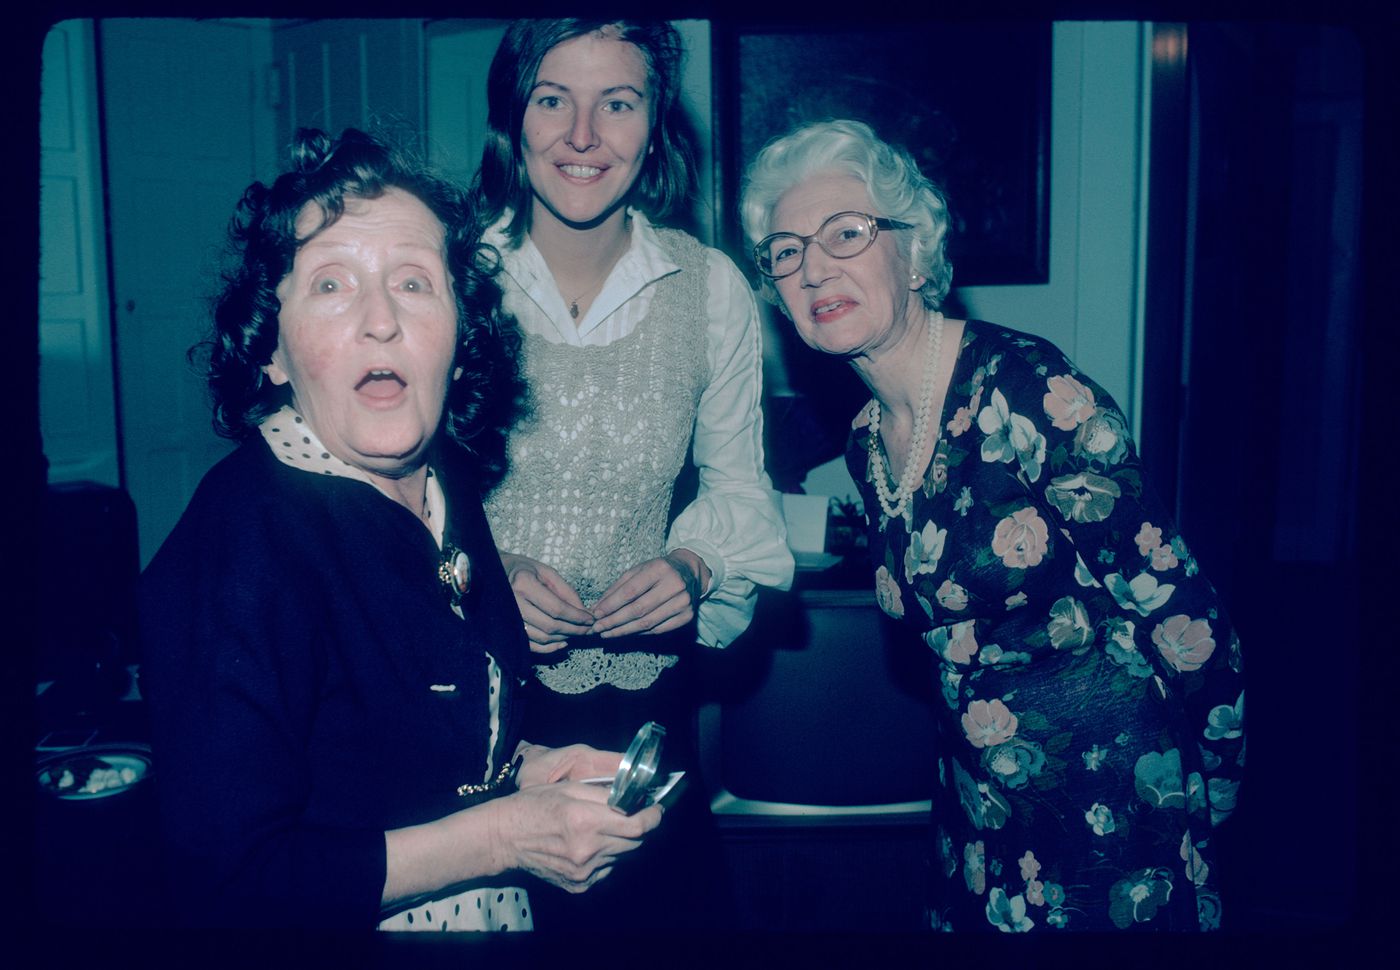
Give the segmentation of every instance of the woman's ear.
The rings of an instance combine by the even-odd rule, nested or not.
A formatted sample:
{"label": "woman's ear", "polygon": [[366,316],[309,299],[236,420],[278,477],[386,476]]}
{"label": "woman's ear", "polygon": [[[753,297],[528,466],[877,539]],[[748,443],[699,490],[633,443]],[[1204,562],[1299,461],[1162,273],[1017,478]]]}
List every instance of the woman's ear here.
{"label": "woman's ear", "polygon": [[910,290],[915,291],[919,290],[927,281],[925,277],[917,273],[911,274]]}
{"label": "woman's ear", "polygon": [[274,385],[282,385],[289,382],[289,375],[280,361],[281,351],[279,347],[273,354],[269,363],[263,366],[262,371]]}

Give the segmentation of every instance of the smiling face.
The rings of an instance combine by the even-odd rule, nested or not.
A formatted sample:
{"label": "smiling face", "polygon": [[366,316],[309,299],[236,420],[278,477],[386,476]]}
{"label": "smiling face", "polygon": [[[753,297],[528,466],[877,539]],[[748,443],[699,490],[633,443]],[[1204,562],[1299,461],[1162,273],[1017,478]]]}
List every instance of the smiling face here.
{"label": "smiling face", "polygon": [[[298,249],[290,272],[276,288],[280,302],[278,346],[264,371],[275,384],[290,383],[295,406],[331,454],[372,475],[395,479],[421,468],[443,408],[456,341],[457,309],[445,258],[443,225],[418,198],[402,190],[390,189],[377,199],[346,198],[344,215]],[[321,211],[309,203],[297,217],[297,238],[304,238],[320,225]]]}
{"label": "smiling face", "polygon": [[652,123],[652,110],[645,59],[637,47],[607,32],[578,36],[553,47],[541,60],[522,121],[522,149],[534,197],[532,220],[553,219],[570,225],[587,227],[623,215],[621,205],[639,175],[647,154]]}
{"label": "smiling face", "polygon": [[[924,278],[912,278],[907,233],[882,230],[868,249],[851,259],[833,259],[814,242],[809,244],[800,270],[773,283],[802,340],[815,349],[847,357],[865,356],[896,343],[925,312],[916,290]],[[844,174],[819,172],[783,193],[773,211],[770,231],[812,235],[830,215],[846,210],[886,217],[887,213],[875,211],[866,186],[857,178]]]}

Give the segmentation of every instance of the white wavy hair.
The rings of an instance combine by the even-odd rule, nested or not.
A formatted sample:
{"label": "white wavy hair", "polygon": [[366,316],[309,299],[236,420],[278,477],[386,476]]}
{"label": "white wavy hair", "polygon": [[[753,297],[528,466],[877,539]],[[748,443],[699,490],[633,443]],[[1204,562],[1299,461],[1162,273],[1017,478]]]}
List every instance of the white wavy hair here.
{"label": "white wavy hair", "polygon": [[[949,212],[942,191],[921,173],[908,151],[880,140],[868,125],[855,120],[839,119],[804,124],[768,143],[755,158],[744,176],[740,212],[744,231],[751,247],[772,231],[772,212],[783,193],[814,175],[832,173],[853,176],[864,184],[878,215],[912,225],[911,270],[927,280],[918,290],[927,309],[939,309],[951,286],[952,266],[944,253]],[[762,295],[770,302],[782,306],[771,280],[762,276]]]}

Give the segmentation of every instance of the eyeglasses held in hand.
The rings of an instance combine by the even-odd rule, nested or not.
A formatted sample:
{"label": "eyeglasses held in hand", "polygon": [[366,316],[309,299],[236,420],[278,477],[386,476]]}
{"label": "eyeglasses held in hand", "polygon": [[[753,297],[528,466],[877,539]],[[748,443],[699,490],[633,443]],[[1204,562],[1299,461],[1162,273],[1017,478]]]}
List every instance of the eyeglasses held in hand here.
{"label": "eyeglasses held in hand", "polygon": [[802,267],[808,245],[814,242],[829,256],[839,259],[849,259],[862,253],[872,245],[880,230],[911,229],[912,225],[894,220],[854,211],[842,211],[827,218],[813,234],[805,236],[788,232],[771,233],[754,247],[753,254],[760,272],[772,279],[782,279],[795,273]]}

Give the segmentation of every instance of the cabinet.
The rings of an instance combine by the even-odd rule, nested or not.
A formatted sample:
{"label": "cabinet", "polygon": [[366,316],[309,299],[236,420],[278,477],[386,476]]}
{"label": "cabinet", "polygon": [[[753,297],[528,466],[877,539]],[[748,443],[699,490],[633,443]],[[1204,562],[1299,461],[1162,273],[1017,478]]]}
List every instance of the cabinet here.
{"label": "cabinet", "polygon": [[783,931],[892,931],[917,929],[922,912],[928,833],[928,799],[936,781],[934,703],[942,703],[933,683],[932,657],[916,635],[890,621],[876,608],[872,590],[819,585],[806,574],[792,593],[764,593],[750,631],[729,649],[701,657],[703,703],[699,715],[701,762],[743,928]]}

